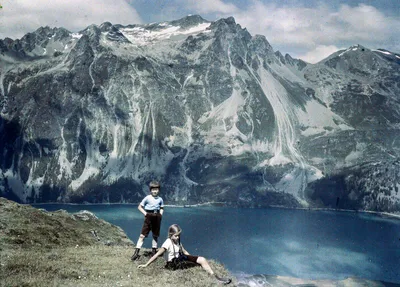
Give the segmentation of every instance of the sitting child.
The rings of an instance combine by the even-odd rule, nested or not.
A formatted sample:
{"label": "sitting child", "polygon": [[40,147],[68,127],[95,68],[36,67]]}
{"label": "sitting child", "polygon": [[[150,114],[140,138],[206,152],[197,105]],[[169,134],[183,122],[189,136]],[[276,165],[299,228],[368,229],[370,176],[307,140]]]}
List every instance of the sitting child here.
{"label": "sitting child", "polygon": [[164,242],[162,246],[155,255],[151,257],[147,263],[143,265],[139,265],[138,268],[144,268],[148,266],[166,251],[167,251],[167,263],[166,267],[170,269],[177,269],[182,262],[191,262],[195,264],[199,265],[206,271],[210,274],[214,276],[220,282],[224,284],[229,284],[232,279],[222,278],[216,275],[205,258],[191,255],[186,251],[180,242],[180,234],[182,231],[180,227],[176,224],[174,224],[169,227],[168,232],[168,239]]}

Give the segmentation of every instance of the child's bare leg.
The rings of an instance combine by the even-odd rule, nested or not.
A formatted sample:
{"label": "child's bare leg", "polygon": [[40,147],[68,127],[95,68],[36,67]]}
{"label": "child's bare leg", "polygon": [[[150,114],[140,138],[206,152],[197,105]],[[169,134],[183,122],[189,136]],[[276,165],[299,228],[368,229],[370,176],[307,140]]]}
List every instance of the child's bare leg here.
{"label": "child's bare leg", "polygon": [[214,273],[206,259],[203,257],[198,257],[197,261],[195,262],[201,265],[203,269],[209,273],[209,274],[214,275]]}
{"label": "child's bare leg", "polygon": [[200,264],[204,270],[205,270],[210,274],[214,276],[219,282],[225,284],[225,285],[231,283],[231,279],[227,278],[223,278],[218,276],[219,275],[214,274],[214,273],[207,261],[204,257],[198,257],[196,263]]}

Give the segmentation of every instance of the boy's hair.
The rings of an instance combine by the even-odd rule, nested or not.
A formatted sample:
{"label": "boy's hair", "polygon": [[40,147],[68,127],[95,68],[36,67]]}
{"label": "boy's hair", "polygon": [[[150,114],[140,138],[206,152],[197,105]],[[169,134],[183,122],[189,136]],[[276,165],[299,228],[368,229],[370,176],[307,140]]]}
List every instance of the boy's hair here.
{"label": "boy's hair", "polygon": [[182,230],[179,225],[175,224],[171,225],[168,229],[168,237],[169,239],[172,235],[176,234],[180,234],[182,231]]}
{"label": "boy's hair", "polygon": [[160,183],[157,181],[154,181],[150,182],[149,186],[150,190],[153,188],[160,188]]}

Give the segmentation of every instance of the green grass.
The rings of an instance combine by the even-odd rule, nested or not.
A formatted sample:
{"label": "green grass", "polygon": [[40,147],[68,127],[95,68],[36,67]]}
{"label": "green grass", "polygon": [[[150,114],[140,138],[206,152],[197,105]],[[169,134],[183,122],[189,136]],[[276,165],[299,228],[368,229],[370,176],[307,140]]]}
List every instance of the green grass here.
{"label": "green grass", "polygon": [[[144,269],[137,269],[137,265],[145,263],[149,258],[143,256],[136,262],[129,261],[134,248],[124,246],[112,246],[98,245],[91,246],[48,249],[14,250],[2,251],[0,275],[1,281],[1,286],[191,286],[195,287],[206,286],[217,286],[214,278],[206,273],[200,266],[183,270],[171,271],[164,268],[165,262],[163,258],[159,258],[152,264]],[[228,275],[227,271],[219,264],[210,260],[211,267],[219,274]]]}
{"label": "green grass", "polygon": [[[142,255],[138,261],[132,262],[130,258],[134,250],[134,246],[121,229],[89,214],[84,214],[80,216],[72,215],[62,211],[56,212],[48,212],[23,205],[0,198],[0,286],[94,286],[187,286],[193,287],[218,286],[217,281],[200,267],[174,271],[164,269],[165,262],[164,258],[159,258],[145,269],[137,269],[138,264],[144,264],[149,258]],[[215,261],[209,260],[211,266],[218,275],[232,277],[224,267]]]}

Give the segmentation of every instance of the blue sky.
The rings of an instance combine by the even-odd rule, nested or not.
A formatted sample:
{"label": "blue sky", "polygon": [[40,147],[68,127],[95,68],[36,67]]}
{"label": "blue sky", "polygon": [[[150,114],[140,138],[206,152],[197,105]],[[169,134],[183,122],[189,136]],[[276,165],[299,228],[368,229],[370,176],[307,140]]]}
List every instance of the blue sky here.
{"label": "blue sky", "polygon": [[36,30],[39,26],[64,27],[74,32],[83,29],[91,24],[100,24],[106,21],[116,24],[140,24],[173,20],[181,18],[189,14],[199,14],[204,18],[211,21],[226,17],[233,16],[238,24],[247,29],[252,35],[259,34],[265,35],[274,49],[311,62],[317,62],[335,51],[356,44],[360,44],[372,49],[384,48],[394,52],[400,52],[400,0],[368,0],[363,1],[349,0],[332,0],[328,1],[308,0],[166,0],[8,0],[0,0],[3,7],[0,11],[0,40],[6,37],[15,38],[20,38],[26,33]]}

